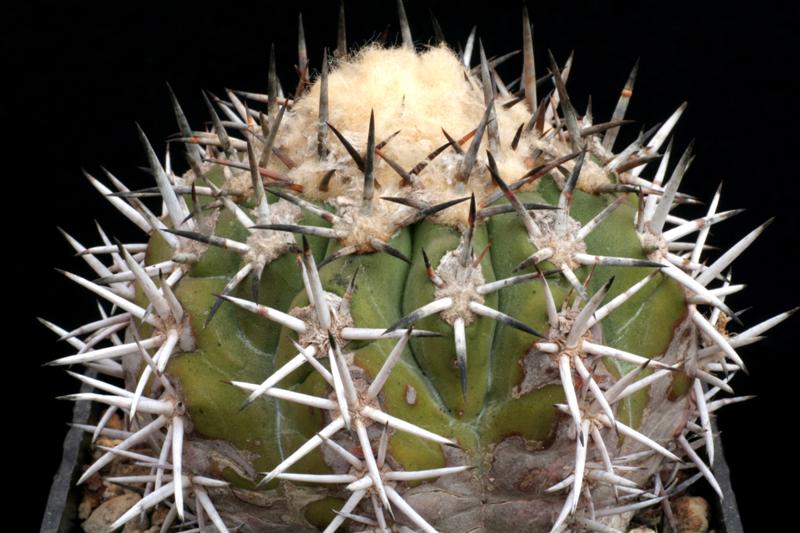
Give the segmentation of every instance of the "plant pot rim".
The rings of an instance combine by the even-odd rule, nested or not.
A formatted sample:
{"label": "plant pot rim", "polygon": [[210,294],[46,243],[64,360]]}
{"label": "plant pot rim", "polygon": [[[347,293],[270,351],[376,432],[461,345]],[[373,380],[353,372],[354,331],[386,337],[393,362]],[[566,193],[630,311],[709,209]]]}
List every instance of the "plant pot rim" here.
{"label": "plant pot rim", "polygon": [[[41,522],[40,533],[66,533],[80,530],[77,510],[80,502],[80,491],[76,485],[81,469],[89,453],[90,439],[88,434],[83,430],[75,426],[75,424],[88,424],[95,410],[95,405],[91,402],[76,402],[73,408],[72,425],[65,437],[61,462],[53,478],[44,514]],[[81,392],[92,392],[93,388],[85,383],[81,388]],[[89,377],[96,378],[96,371],[89,369],[85,374]]]}

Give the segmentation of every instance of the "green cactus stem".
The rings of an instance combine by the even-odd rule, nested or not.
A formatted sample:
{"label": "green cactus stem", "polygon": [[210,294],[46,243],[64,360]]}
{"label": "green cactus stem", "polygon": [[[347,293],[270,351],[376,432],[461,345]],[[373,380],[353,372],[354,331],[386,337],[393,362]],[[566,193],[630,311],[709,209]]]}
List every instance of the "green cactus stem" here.
{"label": "green cactus stem", "polygon": [[[538,83],[528,14],[523,10],[523,76],[516,94],[498,77],[495,67],[511,56],[488,57],[479,40],[479,65],[472,66],[473,34],[459,57],[444,43],[417,52],[402,4],[398,1],[402,46],[347,50],[342,18],[337,48],[315,76],[309,69],[301,23],[298,56],[300,78],[293,98],[283,96],[271,53],[267,94],[227,92],[227,100],[207,96],[212,128],[194,131],[170,90],[180,132],[172,141],[185,145],[190,170],[177,177],[139,130],[156,188],[131,192],[113,175],[88,179],[122,214],[148,234],[147,246],[108,242],[88,248],[66,236],[100,279],[65,275],[114,306],[108,315],[70,331],[45,323],[78,350],[52,365],[79,365],[98,372],[102,379],[71,373],[99,391],[68,396],[108,406],[92,433],[120,439],[88,468],[78,483],[101,471],[112,482],[142,486],[144,497],[113,524],[116,529],[155,506],[168,506],[166,527],[173,523],[213,524],[218,531],[544,531],[623,530],[633,511],[661,503],[701,477],[720,490],[709,468],[715,457],[709,417],[718,407],[747,398],[731,396],[730,377],[746,367],[737,351],[789,316],[789,311],[733,335],[726,326],[738,319],[724,298],[742,288],[731,281],[729,266],[764,229],[763,224],[715,259],[705,257],[708,228],[740,212],[719,210],[719,190],[698,219],[673,215],[674,206],[699,202],[677,190],[692,161],[691,144],[673,164],[671,132],[686,106],[618,152],[613,151],[636,77],[636,65],[608,123],[575,111],[566,87],[572,63],[549,56],[549,71]],[[145,473],[127,478],[108,471],[114,460],[139,461]],[[116,411],[124,415],[128,430],[112,432],[104,425]]]}

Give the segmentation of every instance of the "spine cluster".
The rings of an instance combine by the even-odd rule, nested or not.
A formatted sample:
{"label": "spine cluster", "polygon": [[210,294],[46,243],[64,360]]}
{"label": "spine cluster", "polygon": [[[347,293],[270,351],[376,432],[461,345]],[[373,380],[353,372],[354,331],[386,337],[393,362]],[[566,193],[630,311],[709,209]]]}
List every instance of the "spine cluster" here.
{"label": "spine cluster", "polygon": [[[171,92],[180,134],[171,141],[185,145],[191,171],[182,177],[161,161],[140,129],[155,188],[133,192],[109,172],[103,181],[87,173],[88,180],[120,213],[144,232],[144,243],[113,243],[98,226],[101,243],[87,248],[65,232],[65,237],[99,279],[64,274],[104,301],[98,319],[70,330],[42,321],[77,351],[50,364],[84,368],[69,374],[97,390],[66,397],[106,406],[97,424],[83,427],[95,440],[102,436],[120,439],[83,473],[79,485],[116,460],[134,461],[150,470],[146,475],[105,477],[105,482],[142,486],[144,497],[110,526],[115,530],[159,504],[170,508],[162,532],[177,522],[204,530],[210,522],[220,533],[239,527],[216,510],[214,496],[229,483],[185,468],[184,443],[192,437],[192,426],[179,387],[166,371],[170,360],[195,349],[197,342],[175,288],[212,246],[241,256],[241,268],[229,279],[208,314],[206,325],[223,305],[236,306],[296,333],[296,355],[258,383],[232,381],[230,385],[249,393],[243,409],[264,396],[324,411],[324,427],[262,476],[261,484],[275,479],[337,487],[349,495],[325,531],[332,532],[347,522],[368,531],[437,531],[406,499],[407,483],[453,476],[475,476],[468,454],[465,463],[424,470],[402,470],[391,458],[387,446],[392,432],[405,432],[438,445],[459,449],[458,441],[392,414],[382,402],[382,391],[411,339],[439,335],[415,326],[418,321],[436,315],[451,326],[462,394],[468,391],[469,325],[480,316],[521,331],[531,338],[533,357],[543,357],[559,378],[566,402],[556,407],[566,418],[572,445],[571,469],[547,491],[564,495],[550,531],[613,531],[609,517],[624,516],[648,506],[661,506],[670,518],[669,499],[702,477],[723,497],[710,468],[715,458],[711,418],[716,409],[749,398],[734,395],[729,381],[746,366],[737,351],[791,315],[788,311],[733,335],[726,326],[741,320],[724,300],[744,287],[732,281],[729,268],[766,227],[764,223],[712,261],[705,256],[710,227],[740,212],[719,210],[719,188],[702,216],[690,220],[673,214],[674,206],[698,202],[678,189],[693,159],[690,145],[669,171],[673,146],[666,142],[685,107],[620,151],[612,151],[633,90],[636,66],[624,87],[611,120],[596,124],[589,110],[580,117],[565,90],[572,58],[561,67],[550,54],[548,74],[537,80],[530,21],[523,10],[523,73],[517,87],[502,82],[495,68],[508,57],[488,58],[480,45],[480,64],[473,68],[474,29],[461,57],[465,74],[482,88],[485,110],[475,129],[456,139],[443,129],[443,144],[409,170],[402,167],[386,153],[392,138],[376,139],[375,124],[382,117],[371,115],[363,147],[329,122],[327,50],[319,79],[318,130],[310,134],[320,161],[343,149],[350,159],[312,184],[299,182],[287,174],[299,164],[280,148],[281,124],[311,83],[301,20],[298,54],[299,80],[294,100],[283,95],[271,55],[268,94],[228,92],[228,99],[207,98],[212,128],[195,132]],[[378,328],[355,324],[349,305],[359,284],[356,275],[342,297],[325,290],[318,270],[326,263],[361,254],[386,253],[400,261],[412,261],[388,242],[398,230],[468,205],[460,224],[461,242],[437,264],[423,257],[435,298],[395,321]],[[604,344],[602,322],[657,277],[671,278],[684,290],[687,312],[667,355],[657,360]],[[637,392],[678,375],[688,378],[690,410],[681,431],[665,439],[627,425],[617,418],[618,406]],[[473,249],[476,226],[493,217],[512,213],[523,227],[533,251],[507,278],[486,282],[481,265],[488,249]],[[586,240],[630,198],[636,198],[635,230],[646,257],[600,256],[588,252]],[[288,254],[296,257],[308,304],[285,312],[259,303],[260,274],[267,265]],[[491,306],[486,297],[522,283],[538,284],[545,295],[547,328],[542,331]],[[569,215],[580,177],[589,164],[600,167],[610,180],[592,192],[619,195],[586,224],[580,224]],[[584,267],[645,267],[651,273],[610,299],[613,278],[593,293],[576,271]],[[354,363],[349,343],[387,339],[396,344],[372,378]],[[443,197],[427,195],[420,174],[444,152],[455,160],[452,189]],[[514,150],[533,145],[529,158],[539,163],[517,180],[504,178],[496,160],[504,143]],[[327,394],[316,396],[280,387],[282,380],[305,365],[327,383]],[[290,472],[294,464],[321,447],[346,466],[331,474]],[[497,127],[497,107],[528,106],[529,118],[512,139],[501,139]],[[561,191],[556,204],[526,203],[517,197],[545,175],[552,175]],[[360,177],[350,197],[330,199],[327,208],[309,197],[326,192],[336,174]],[[246,240],[232,240],[214,232],[219,212],[229,212],[249,232]],[[157,235],[173,250],[170,260],[146,264],[147,241]],[[313,235],[340,244],[318,265],[306,240]],[[397,174],[397,184],[376,184],[375,167],[386,164]],[[398,2],[403,47],[414,48],[402,1]],[[348,60],[342,10],[335,61]],[[566,280],[572,292],[560,305],[550,288],[555,281]],[[115,412],[124,414],[126,431],[105,427]],[[211,167],[224,169],[224,185],[205,178]],[[247,279],[251,281],[251,299],[232,296]],[[612,361],[633,369],[615,376],[604,367]],[[154,212],[142,199],[157,197],[163,212]],[[320,218],[320,226],[299,223],[305,213]],[[641,175],[651,162],[659,163],[652,179]],[[536,89],[552,82],[554,89],[540,99]],[[616,443],[621,437],[634,444],[622,453]],[[360,457],[341,444],[345,441],[359,445]],[[131,450],[147,445],[149,456]],[[265,112],[250,106],[267,103]]]}

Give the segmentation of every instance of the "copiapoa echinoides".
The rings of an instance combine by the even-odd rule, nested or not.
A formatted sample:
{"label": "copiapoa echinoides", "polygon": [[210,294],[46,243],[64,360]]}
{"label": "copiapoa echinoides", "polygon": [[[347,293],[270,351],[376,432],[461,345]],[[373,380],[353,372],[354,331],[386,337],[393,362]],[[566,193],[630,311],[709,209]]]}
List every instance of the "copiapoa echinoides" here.
{"label": "copiapoa echinoides", "polygon": [[[542,70],[541,75],[545,75],[548,71],[549,62],[547,53],[545,48],[544,53],[540,53],[542,52],[541,48],[537,45],[536,52],[537,66],[537,70]],[[575,410],[568,407],[567,410],[569,414],[563,421],[559,423],[563,424],[568,425],[570,420],[576,424],[580,427],[580,424],[583,423],[584,419],[580,414],[576,414]],[[567,57],[569,52],[563,53],[563,57],[561,57],[555,52],[554,55],[555,62],[553,63],[554,67],[552,65],[550,68],[551,73],[557,67],[559,71],[563,70],[563,64]],[[665,181],[668,182],[668,179],[672,173],[673,167],[675,161],[679,160],[680,152],[676,149],[673,154],[670,165],[667,169],[666,178],[665,176]],[[486,167],[491,166],[490,160],[483,147],[480,151],[478,156],[480,163]],[[655,173],[658,166],[658,161],[654,158],[653,161],[649,163],[648,167],[650,172],[643,175],[648,175],[652,178]],[[559,113],[561,121],[564,123],[565,127],[569,125],[569,118],[565,112],[559,108]],[[367,144],[366,140],[367,136],[368,127],[368,119],[365,123],[364,132],[363,131],[364,138],[361,143],[365,146],[360,147],[361,150],[364,150],[364,148]],[[580,109],[580,106],[576,105],[575,108],[579,110],[575,112],[577,119],[582,120],[584,119],[585,114],[583,109]],[[164,161],[163,158],[164,157],[163,152],[163,148],[161,151],[157,148],[157,144],[154,140],[152,145],[156,146],[155,150],[160,160],[162,165]],[[388,160],[391,159],[391,155],[388,151],[385,155],[387,156],[387,159],[383,159],[382,162],[378,163],[373,162],[373,164],[383,165],[384,171],[387,164],[389,166]],[[565,170],[567,171],[565,176],[566,180],[566,183],[569,183],[569,171],[571,167],[570,164],[571,160],[567,160],[564,162],[566,166]],[[579,524],[584,527],[588,527],[591,526],[592,519],[581,515],[576,519],[580,520],[584,520],[590,526],[585,526],[587,525],[583,523]],[[287,79],[281,79],[284,85],[284,89],[288,94],[289,90],[288,87],[294,84]],[[653,132],[651,132],[650,136],[643,138],[643,143],[646,147],[646,143],[654,136],[657,136],[658,128]],[[500,55],[506,50],[495,50],[491,51],[491,52],[487,50],[488,59],[491,59],[495,52]],[[331,131],[328,142],[333,146],[335,143],[339,142],[336,137],[333,136],[333,132]],[[712,255],[709,257],[709,261],[706,267],[708,267],[714,264],[714,262],[719,255]],[[478,48],[477,41],[476,39],[475,58],[475,62],[470,66],[474,66],[478,65],[477,59],[479,54],[478,53]],[[576,73],[580,64],[579,57],[580,59],[580,51],[578,49],[576,59]],[[714,222],[718,219],[725,218],[733,213],[729,213],[725,215],[712,215],[717,218],[712,219]],[[497,170],[498,177],[503,178],[502,174],[504,174],[502,165],[498,165],[498,172]],[[379,112],[375,118],[376,124],[380,124],[381,116]],[[677,227],[681,227],[680,221],[673,219],[672,221]],[[706,331],[706,335],[713,335],[712,331],[707,328],[702,331]],[[536,328],[537,333],[542,333],[545,337],[547,336],[540,328]],[[645,158],[649,157],[649,155],[643,152],[639,154],[639,155]],[[705,327],[705,326],[701,319],[697,319],[697,323],[703,325],[699,327]],[[546,94],[553,86],[552,82],[550,88],[541,90]],[[636,129],[641,125],[636,125],[632,126],[626,126],[624,127]],[[177,155],[181,152],[176,150],[172,157],[177,159]],[[419,45],[418,50],[421,54],[425,48]],[[377,445],[379,438],[375,439],[369,439],[375,441],[376,451],[378,447]],[[573,152],[568,152],[570,153],[557,154],[563,157],[571,154]],[[253,110],[256,110],[258,108],[258,104],[254,102],[253,106]],[[458,369],[454,367],[453,371],[457,377],[458,375]],[[459,387],[465,387],[459,383],[461,383],[461,378],[459,375],[458,379]],[[477,202],[478,207],[476,208],[476,212],[479,212],[480,207],[480,201]],[[705,210],[708,206],[708,202],[705,206],[702,206],[698,209]],[[685,228],[677,232],[673,232],[673,234],[679,233],[686,230],[691,228]],[[535,276],[531,275],[531,279],[525,281],[532,283]],[[565,496],[569,492],[569,488],[560,495]],[[241,147],[239,147],[238,152],[241,153],[246,151]],[[461,132],[459,131],[456,135],[465,134],[469,132],[467,131]],[[371,517],[374,519],[377,519],[376,515],[367,513]],[[750,327],[758,322],[752,323],[745,321]],[[376,495],[380,500],[382,496],[379,491]],[[228,116],[228,120],[235,122],[232,116]],[[588,127],[593,127],[594,125],[585,124],[581,126]],[[589,301],[591,301],[590,297],[592,293],[591,291],[587,294]],[[493,119],[488,119],[486,124],[491,124]],[[331,126],[336,127],[336,123],[331,120]],[[351,162],[352,164],[356,164],[356,166],[359,166],[357,160]],[[306,265],[307,270],[313,270],[310,265]],[[482,251],[479,249],[475,251],[476,256]],[[569,522],[570,527],[578,527],[574,526],[574,522]],[[186,493],[194,498],[192,491]],[[401,41],[400,37],[397,37],[397,43],[399,44]],[[475,77],[480,82],[480,76],[476,74]],[[469,203],[469,199],[466,199],[464,205],[467,205]],[[527,271],[521,268],[520,272],[530,272],[530,270]],[[222,114],[223,110],[222,109],[218,109],[217,112]],[[705,434],[705,430],[699,434],[702,436],[706,435]],[[592,90],[598,90],[603,89],[603,87],[599,87]],[[378,138],[376,141],[377,145],[382,139]],[[570,518],[568,514],[566,520],[573,520],[573,518]],[[94,175],[97,173],[93,170],[89,172]],[[687,177],[687,181],[692,174],[691,171]],[[520,63],[519,58],[520,57],[516,57],[517,63]],[[601,384],[605,390],[607,384]],[[341,145],[337,145],[339,150],[343,147]],[[491,179],[490,173],[485,177]],[[573,453],[575,453],[574,450],[575,445],[573,440]],[[343,135],[346,140],[347,136],[343,131]],[[582,308],[580,306],[575,309],[578,311]],[[572,90],[570,89],[568,94],[572,95]],[[190,116],[190,121],[194,126],[194,120],[193,122]],[[503,137],[501,135],[500,139],[501,143],[503,141]],[[579,291],[578,287],[575,287],[576,292],[580,292]],[[332,67],[332,73],[335,72],[335,68]],[[553,94],[559,94],[558,89]],[[546,342],[539,337],[540,342]],[[471,362],[468,356],[465,360]],[[676,108],[680,101],[676,101]],[[511,139],[506,139],[507,143],[511,141]],[[720,274],[720,272],[715,272],[711,271],[715,274]],[[592,429],[588,427],[586,431],[590,431]],[[657,194],[649,196],[651,197],[658,196]],[[730,207],[739,207],[737,204]],[[675,369],[671,369],[670,372],[675,372]],[[581,508],[583,508],[584,502],[581,503]],[[408,524],[414,527],[413,522]],[[442,15],[439,16],[443,19],[446,18]],[[513,138],[513,135],[506,135],[509,137]],[[537,246],[537,248],[542,248],[545,246]],[[113,169],[109,169],[113,174],[114,170]],[[287,114],[291,112],[291,110],[286,111]],[[480,123],[476,120],[476,126]],[[380,126],[377,126],[377,128],[380,132]],[[565,135],[566,138],[568,139],[572,138]],[[391,144],[387,144],[387,148],[391,146]],[[554,206],[558,202],[552,202]],[[585,252],[578,251],[579,255],[580,254]],[[552,520],[555,521],[556,517],[555,515]],[[200,130],[199,126],[194,129]],[[645,212],[644,206],[641,211]],[[403,518],[397,517],[401,520],[405,520]],[[501,121],[499,119],[498,122],[502,125]],[[495,180],[496,183],[499,183],[499,180]],[[334,48],[331,44],[330,48],[332,49]],[[650,126],[650,124],[645,124],[645,126]],[[509,177],[509,179],[505,181],[512,181]],[[403,327],[407,326],[403,322]],[[575,372],[580,372],[576,368]],[[591,398],[591,390],[588,394],[589,394]],[[498,85],[498,91],[499,93],[499,84],[495,84]],[[535,14],[533,17],[535,23]],[[544,43],[544,46],[547,46],[547,43]],[[666,145],[663,145],[663,148],[666,148]],[[64,228],[68,231],[69,231],[69,228]],[[301,244],[299,240],[297,245]],[[408,259],[414,260],[414,257]],[[436,267],[435,261],[433,267]],[[745,328],[738,331],[744,331]],[[391,31],[390,30],[390,35],[393,35]],[[601,123],[600,121],[596,121],[594,122]],[[350,12],[348,9],[348,17]],[[452,46],[456,46],[455,42]],[[639,93],[637,88],[637,90],[637,96]],[[459,198],[463,198],[463,196],[459,196]],[[712,197],[704,199],[708,200]],[[701,216],[705,213],[697,215]],[[677,273],[676,276],[681,277]],[[567,399],[568,405],[569,403],[569,399]],[[579,439],[581,437],[573,437]],[[635,60],[635,57],[630,58]],[[725,205],[724,200],[722,205]],[[575,388],[580,389],[580,386]],[[698,303],[698,305],[704,305],[699,303]],[[707,308],[700,308],[704,310]],[[280,47],[280,43],[275,43],[278,44]],[[513,79],[515,76],[510,77]],[[461,41],[464,41],[463,37]],[[569,84],[568,87],[572,87]],[[449,129],[446,126],[445,129]],[[601,135],[603,133],[601,129]],[[442,142],[446,142],[446,139]],[[632,142],[635,139],[631,139]],[[465,149],[468,147],[465,145]],[[483,206],[484,208],[489,206]],[[541,284],[541,281],[537,282]],[[589,369],[592,371],[595,369]],[[338,397],[337,400],[341,400]],[[679,450],[676,447],[675,450]],[[380,509],[380,506],[376,507]],[[443,530],[449,530],[444,528]],[[288,42],[287,40],[283,43]],[[486,129],[489,130],[488,126]],[[76,235],[79,239],[81,238]],[[702,422],[700,425],[703,426]],[[500,101],[498,99],[498,104]],[[223,118],[222,120],[227,120]],[[503,131],[501,128],[501,133]],[[402,136],[398,138],[399,140]],[[682,145],[681,149],[684,147]],[[377,198],[377,193],[375,197]],[[184,236],[179,236],[182,238]],[[743,353],[748,353],[747,351]],[[390,502],[390,507],[392,505]],[[268,53],[265,55],[268,56]],[[488,149],[491,151],[491,148]],[[705,259],[705,256],[702,257]],[[318,58],[318,60],[322,58]],[[624,78],[622,81],[624,82]],[[513,90],[509,92],[513,92]],[[512,130],[512,134],[514,133]],[[489,135],[487,132],[487,136]],[[469,153],[466,149],[467,153]],[[219,157],[216,159],[220,159]],[[657,206],[657,202],[655,205]],[[732,242],[736,242],[735,240]],[[580,256],[581,258],[584,256]],[[599,300],[597,303],[599,304]],[[387,326],[390,324],[386,324]],[[374,513],[374,509],[372,512]],[[537,42],[538,44],[538,37]],[[388,518],[388,511],[387,516]],[[508,60],[511,61],[511,59]],[[499,65],[498,68],[499,71]],[[661,273],[658,274],[661,275]],[[472,380],[469,381],[472,382]],[[566,396],[569,397],[569,395]],[[680,441],[677,442],[680,443]],[[388,496],[385,497],[388,498]],[[413,24],[412,27],[413,29]],[[465,32],[466,34],[466,29]],[[265,91],[260,91],[263,92]],[[584,107],[585,109],[585,104]],[[262,110],[265,111],[267,110]],[[685,147],[685,142],[684,145]],[[578,150],[573,150],[576,151]],[[635,168],[637,167],[632,167]],[[280,192],[282,191],[277,191]],[[382,194],[384,193],[379,193]],[[671,227],[673,226],[668,226]],[[130,267],[133,268],[135,267]],[[709,295],[704,295],[707,296]],[[321,402],[324,403],[326,402]],[[673,453],[675,452],[670,452]],[[470,465],[473,466],[475,465]],[[193,506],[193,501],[192,504]],[[571,513],[571,508],[570,511]],[[727,273],[727,269],[726,270]]]}

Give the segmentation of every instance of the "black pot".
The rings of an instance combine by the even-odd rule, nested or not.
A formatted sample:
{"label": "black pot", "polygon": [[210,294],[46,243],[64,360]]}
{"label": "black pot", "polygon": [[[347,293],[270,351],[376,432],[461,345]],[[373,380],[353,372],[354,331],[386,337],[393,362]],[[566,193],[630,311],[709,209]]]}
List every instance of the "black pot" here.
{"label": "black pot", "polygon": [[712,491],[709,500],[713,504],[717,520],[716,530],[728,533],[744,533],[739,513],[735,494],[731,485],[729,468],[725,456],[722,442],[719,436],[719,431],[715,419],[711,419],[711,425],[715,449],[715,463],[712,469],[714,476],[721,488],[724,497],[721,501]]}
{"label": "black pot", "polygon": [[[90,434],[76,427],[71,427],[66,436],[64,442],[62,460],[53,480],[41,525],[40,533],[68,533],[81,531],[78,516],[78,508],[81,497],[81,490],[75,486],[81,474],[81,466],[86,464],[90,457]],[[72,420],[73,424],[88,424],[94,417],[96,403],[81,401],[75,402]],[[84,383],[80,392],[92,392],[94,388]],[[89,370],[84,373],[89,377],[96,377],[96,372]]]}

